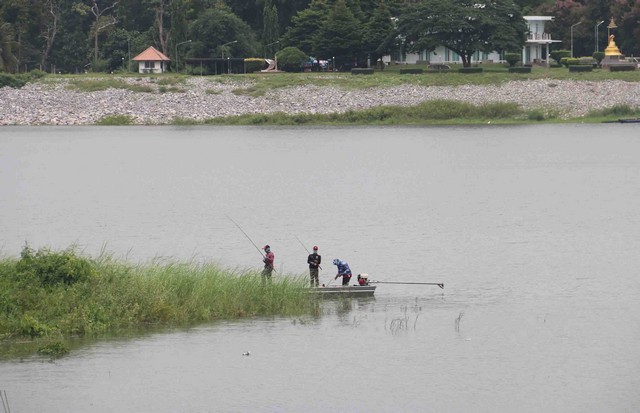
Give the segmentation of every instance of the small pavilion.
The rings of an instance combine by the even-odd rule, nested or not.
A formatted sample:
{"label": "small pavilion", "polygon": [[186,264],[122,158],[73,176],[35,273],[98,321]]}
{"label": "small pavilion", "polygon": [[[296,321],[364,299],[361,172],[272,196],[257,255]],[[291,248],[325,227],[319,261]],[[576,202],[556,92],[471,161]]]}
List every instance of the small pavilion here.
{"label": "small pavilion", "polygon": [[137,61],[139,65],[139,73],[164,73],[167,69],[167,64],[170,60],[166,55],[156,49],[152,46],[151,46],[131,60]]}

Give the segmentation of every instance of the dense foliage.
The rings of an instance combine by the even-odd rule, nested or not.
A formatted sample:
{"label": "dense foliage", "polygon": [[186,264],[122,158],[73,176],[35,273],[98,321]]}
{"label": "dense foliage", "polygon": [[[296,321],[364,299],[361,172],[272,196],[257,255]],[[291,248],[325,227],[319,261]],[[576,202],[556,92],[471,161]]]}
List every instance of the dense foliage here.
{"label": "dense foliage", "polygon": [[72,336],[99,335],[120,330],[141,328],[150,324],[163,326],[172,325],[185,325],[212,320],[261,315],[291,315],[314,314],[316,304],[307,293],[307,281],[299,278],[275,277],[272,283],[263,284],[259,275],[250,273],[236,274],[223,270],[212,264],[197,265],[192,263],[165,262],[135,265],[115,260],[108,256],[102,256],[95,259],[82,255],[72,248],[62,251],[43,249],[36,251],[26,245],[19,259],[0,258],[0,341],[29,338],[53,342]]}
{"label": "dense foliage", "polygon": [[[573,26],[574,56],[591,56],[597,47],[602,51],[606,46],[609,22],[614,18],[617,44],[625,55],[640,55],[640,2],[624,0],[605,1],[569,0],[513,0],[493,0],[479,3],[460,0],[40,0],[1,0],[0,5],[0,71],[24,72],[37,68],[47,71],[75,73],[87,70],[102,71],[128,70],[130,58],[152,45],[175,61],[186,57],[208,58],[224,56],[251,58],[272,56],[284,47],[296,47],[308,55],[323,59],[334,57],[344,64],[375,62],[378,57],[396,48],[401,40],[411,39],[407,46],[414,49],[419,45],[430,46],[439,39],[466,52],[472,48],[483,50],[491,45],[497,48],[514,48],[522,38],[521,29],[504,22],[505,13],[495,22],[496,14],[485,13],[499,7],[518,15],[547,15],[556,17],[548,29],[554,39],[561,39],[566,50],[570,42],[569,27]],[[396,26],[397,19],[404,15],[404,22],[419,9],[422,20],[420,27]],[[441,22],[448,30],[448,37],[427,18],[436,14],[444,16]],[[451,34],[457,32],[471,34],[452,42]],[[478,7],[470,21],[469,5]],[[594,38],[596,24],[602,21],[597,39]],[[473,27],[474,33],[470,32],[472,22],[487,23]],[[467,13],[458,13],[466,5]]]}
{"label": "dense foliage", "polygon": [[465,68],[470,66],[472,55],[478,51],[483,51],[488,53],[492,51],[518,51],[524,44],[527,27],[519,8],[509,0],[494,0],[484,3],[479,3],[473,0],[457,0],[453,1],[433,0],[424,0],[406,9],[399,19],[399,33],[403,35],[407,48],[412,51],[433,50],[438,46],[444,46],[459,54]]}

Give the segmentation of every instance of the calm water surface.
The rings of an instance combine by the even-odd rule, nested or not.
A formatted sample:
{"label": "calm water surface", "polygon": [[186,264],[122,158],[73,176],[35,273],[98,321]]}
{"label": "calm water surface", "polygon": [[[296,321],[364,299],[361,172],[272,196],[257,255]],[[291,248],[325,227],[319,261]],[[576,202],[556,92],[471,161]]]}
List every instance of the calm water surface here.
{"label": "calm water surface", "polygon": [[0,361],[0,390],[6,391],[12,412],[442,412],[636,412],[640,410],[640,311],[638,271],[640,267],[640,129],[634,125],[549,125],[510,127],[339,128],[3,127],[0,131],[0,253],[15,257],[23,246],[63,248],[75,243],[92,255],[104,249],[123,259],[141,263],[154,258],[213,261],[232,268],[260,268],[261,256],[227,216],[234,218],[258,245],[271,244],[279,273],[304,274],[307,254],[296,238],[319,247],[325,263],[320,280],[328,283],[333,273],[332,258],[346,259],[356,273],[368,272],[375,281],[444,282],[446,288],[380,284],[375,299],[324,303],[322,318],[258,319],[219,323],[81,345],[68,356],[53,362],[38,357]]}

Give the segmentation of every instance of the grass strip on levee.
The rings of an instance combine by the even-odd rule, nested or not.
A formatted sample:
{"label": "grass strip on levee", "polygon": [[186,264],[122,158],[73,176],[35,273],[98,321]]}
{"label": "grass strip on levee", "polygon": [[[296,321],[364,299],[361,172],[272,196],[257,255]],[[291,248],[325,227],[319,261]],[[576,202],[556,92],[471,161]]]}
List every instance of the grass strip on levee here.
{"label": "grass strip on levee", "polygon": [[19,258],[0,258],[0,341],[7,343],[39,341],[46,347],[51,345],[58,346],[69,337],[93,337],[155,326],[187,326],[209,321],[258,316],[288,316],[315,315],[317,307],[314,297],[307,293],[307,279],[300,276],[287,276],[279,274],[269,283],[263,284],[260,274],[255,272],[235,272],[223,269],[213,263],[178,262],[157,259],[145,264],[133,264],[115,259],[106,253],[95,259],[80,254],[74,246],[60,252],[47,249],[34,250],[25,245]]}

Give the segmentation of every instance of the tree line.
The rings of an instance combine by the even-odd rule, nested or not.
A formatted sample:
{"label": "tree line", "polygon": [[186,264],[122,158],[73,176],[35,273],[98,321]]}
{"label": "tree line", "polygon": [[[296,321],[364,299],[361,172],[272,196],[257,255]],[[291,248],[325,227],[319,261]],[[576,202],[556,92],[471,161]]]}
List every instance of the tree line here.
{"label": "tree line", "polygon": [[[37,69],[67,73],[98,71],[128,70],[131,58],[152,45],[172,59],[221,57],[272,57],[276,51],[292,46],[307,55],[325,59],[334,57],[342,62],[363,66],[394,50],[412,51],[429,50],[443,44],[464,58],[476,51],[519,51],[526,36],[522,15],[547,15],[556,17],[547,29],[554,39],[562,40],[564,44],[555,47],[567,48],[570,41],[569,27],[574,26],[573,39],[575,55],[592,55],[599,40],[600,50],[606,48],[607,36],[613,29],[619,47],[626,55],[640,55],[640,2],[632,0],[488,0],[482,3],[475,0],[3,0],[0,4],[0,70],[11,72]],[[617,27],[608,29],[612,17]],[[594,38],[598,28],[599,38]]]}

